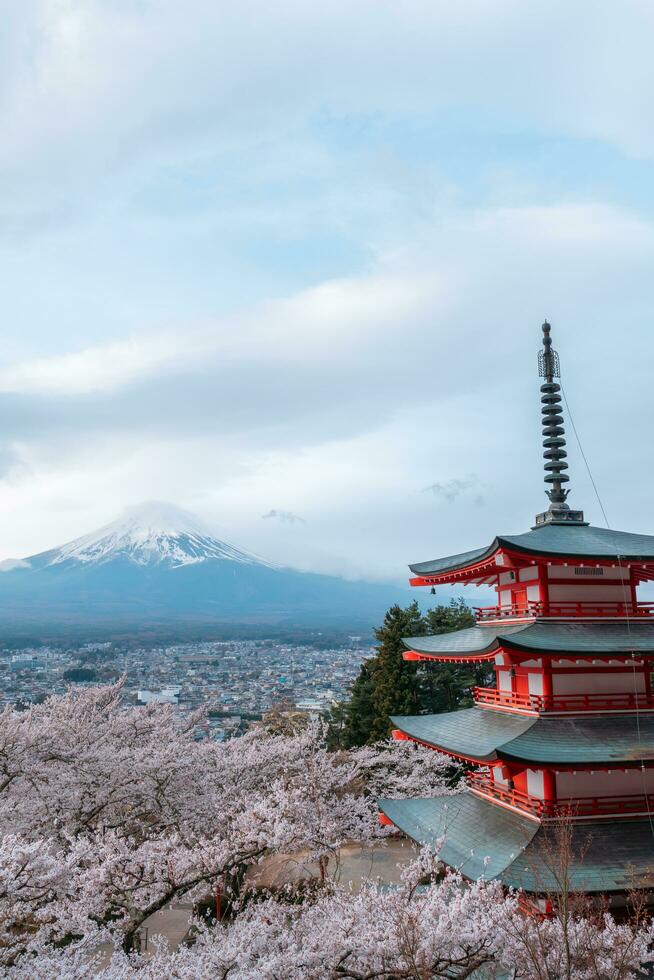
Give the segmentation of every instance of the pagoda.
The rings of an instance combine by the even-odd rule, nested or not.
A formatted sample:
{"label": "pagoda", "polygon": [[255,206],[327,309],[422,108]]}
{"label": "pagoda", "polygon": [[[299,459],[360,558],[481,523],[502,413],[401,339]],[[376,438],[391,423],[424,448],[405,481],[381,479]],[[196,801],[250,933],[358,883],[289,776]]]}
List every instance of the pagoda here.
{"label": "pagoda", "polygon": [[527,533],[497,536],[487,547],[410,566],[413,587],[463,583],[494,588],[496,604],[476,610],[476,625],[453,633],[404,639],[406,660],[448,663],[490,663],[497,679],[494,688],[474,688],[474,706],[447,714],[392,717],[395,738],[412,740],[469,764],[467,792],[435,798],[380,801],[382,823],[392,824],[421,845],[441,843],[441,859],[471,880],[483,876],[520,889],[541,909],[547,894],[558,891],[560,882],[551,862],[553,830],[563,820],[572,842],[566,878],[572,891],[612,895],[615,907],[630,888],[654,888],[654,701],[650,676],[654,647],[654,604],[638,600],[638,586],[654,579],[654,537],[593,526],[567,504],[568,482],[558,354],[552,347],[549,323],[545,323],[539,361],[546,491],[550,504]]}

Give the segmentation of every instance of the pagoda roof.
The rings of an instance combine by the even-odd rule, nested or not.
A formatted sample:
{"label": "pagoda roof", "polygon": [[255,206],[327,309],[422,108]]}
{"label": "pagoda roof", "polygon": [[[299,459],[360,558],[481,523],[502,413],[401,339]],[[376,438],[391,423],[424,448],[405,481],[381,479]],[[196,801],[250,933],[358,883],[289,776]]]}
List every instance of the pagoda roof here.
{"label": "pagoda roof", "polygon": [[521,534],[497,536],[489,546],[447,557],[410,565],[411,571],[420,576],[442,574],[471,566],[489,559],[499,550],[505,549],[531,555],[548,557],[590,559],[619,559],[648,562],[654,560],[654,536],[618,531],[584,524],[566,523],[547,523]]}
{"label": "pagoda roof", "polygon": [[395,727],[410,737],[449,754],[480,762],[504,760],[543,765],[576,766],[605,766],[634,765],[644,760],[654,760],[654,716],[646,713],[638,717],[634,714],[600,716],[532,717],[477,707],[447,713],[413,716],[394,716],[390,719]]}
{"label": "pagoda roof", "polygon": [[[429,799],[380,800],[380,808],[398,828],[419,844],[435,847],[443,840],[440,852],[442,860],[471,880],[481,877],[500,880],[508,887],[520,888],[535,894],[559,890],[551,865],[551,838],[545,825],[480,798],[468,791],[460,794]],[[568,870],[572,890],[590,893],[626,892],[634,887],[654,888],[654,856],[651,827],[647,819],[613,821],[591,821],[572,825],[572,857]]]}
{"label": "pagoda roof", "polygon": [[654,622],[597,622],[569,623],[541,620],[535,622],[515,625],[475,626],[449,633],[404,638],[403,642],[408,650],[442,659],[491,659],[499,649],[505,649],[537,654],[541,653],[603,656],[654,653]]}

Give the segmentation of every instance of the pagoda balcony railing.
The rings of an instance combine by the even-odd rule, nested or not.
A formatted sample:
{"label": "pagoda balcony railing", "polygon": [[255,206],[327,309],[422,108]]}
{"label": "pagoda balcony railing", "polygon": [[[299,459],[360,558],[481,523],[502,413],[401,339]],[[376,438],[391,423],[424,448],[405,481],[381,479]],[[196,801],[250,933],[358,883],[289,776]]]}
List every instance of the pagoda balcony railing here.
{"label": "pagoda balcony railing", "polygon": [[508,708],[539,713],[555,712],[618,711],[654,710],[654,694],[644,692],[618,693],[609,694],[541,695],[504,691],[494,688],[474,687],[472,691],[474,699],[477,704]]}
{"label": "pagoda balcony railing", "polygon": [[564,816],[573,819],[596,818],[606,816],[633,816],[637,814],[648,813],[654,810],[654,794],[643,794],[616,796],[565,798],[554,800],[544,800],[516,789],[512,789],[495,782],[485,773],[468,773],[466,779],[469,789],[486,798],[522,811],[540,819],[552,819]]}
{"label": "pagoda balcony railing", "polygon": [[502,619],[547,617],[568,618],[608,618],[646,617],[654,615],[654,603],[642,602],[612,602],[566,601],[556,602],[528,601],[523,603],[485,607],[475,607],[475,614],[478,622],[491,621]]}

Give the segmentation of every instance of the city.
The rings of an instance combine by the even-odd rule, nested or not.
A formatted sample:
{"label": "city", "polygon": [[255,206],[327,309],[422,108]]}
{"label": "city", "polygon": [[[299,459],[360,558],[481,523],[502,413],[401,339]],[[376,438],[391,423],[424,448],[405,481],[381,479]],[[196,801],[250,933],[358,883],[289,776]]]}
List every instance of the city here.
{"label": "city", "polygon": [[126,707],[158,701],[175,705],[182,717],[202,707],[207,710],[207,721],[197,726],[196,736],[219,739],[244,731],[272,708],[296,709],[315,715],[346,696],[363,660],[375,652],[362,636],[353,635],[337,646],[287,644],[271,639],[182,643],[152,647],[132,646],[115,642],[90,643],[64,647],[46,645],[15,650],[0,649],[0,688],[2,704],[22,707],[65,692],[70,686],[88,686],[124,679],[123,697]]}

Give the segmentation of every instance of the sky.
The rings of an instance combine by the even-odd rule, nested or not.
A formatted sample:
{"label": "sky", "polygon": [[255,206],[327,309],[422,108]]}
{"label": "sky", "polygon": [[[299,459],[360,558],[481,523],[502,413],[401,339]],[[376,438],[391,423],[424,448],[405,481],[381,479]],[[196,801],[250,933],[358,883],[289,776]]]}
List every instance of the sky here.
{"label": "sky", "polygon": [[[283,563],[351,577],[403,581],[407,564],[486,545],[496,534],[527,530],[547,503],[543,494],[537,357],[544,317],[551,321],[569,407],[611,526],[654,534],[652,421],[654,406],[654,120],[654,7],[650,2],[371,0],[183,0],[0,0],[3,26],[0,39],[0,558],[23,557],[88,532],[145,499],[168,500],[197,514],[229,540]],[[568,421],[571,503],[600,525],[602,513]]]}

